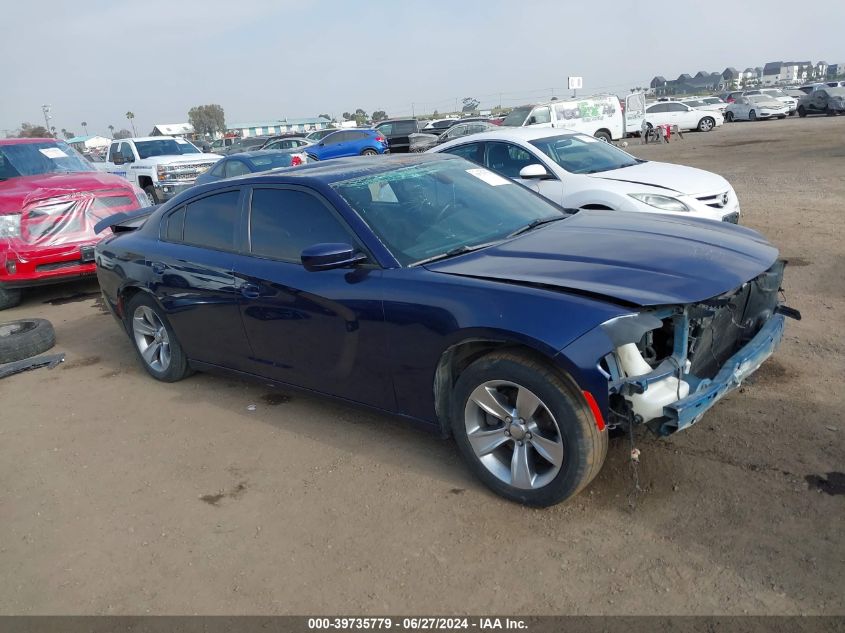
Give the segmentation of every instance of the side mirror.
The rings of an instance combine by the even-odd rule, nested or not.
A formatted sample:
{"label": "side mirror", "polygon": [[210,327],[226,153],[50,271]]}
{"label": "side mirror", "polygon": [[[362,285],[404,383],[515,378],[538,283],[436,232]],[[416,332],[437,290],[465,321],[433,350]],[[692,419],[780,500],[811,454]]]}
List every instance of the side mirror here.
{"label": "side mirror", "polygon": [[301,252],[301,261],[305,269],[311,272],[341,268],[351,267],[366,260],[366,255],[355,250],[351,245],[343,243],[322,243],[308,247]]}
{"label": "side mirror", "polygon": [[519,173],[519,177],[522,179],[545,179],[551,177],[544,166],[537,164],[531,164],[522,168]]}
{"label": "side mirror", "polygon": [[117,165],[121,165],[125,163],[126,162],[122,154],[118,152],[118,153],[113,154],[112,159],[113,164]]}

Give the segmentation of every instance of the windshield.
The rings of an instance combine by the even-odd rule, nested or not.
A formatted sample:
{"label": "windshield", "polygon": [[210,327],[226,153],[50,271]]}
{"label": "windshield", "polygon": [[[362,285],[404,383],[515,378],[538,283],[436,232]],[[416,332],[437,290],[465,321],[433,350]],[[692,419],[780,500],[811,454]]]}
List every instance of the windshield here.
{"label": "windshield", "polygon": [[763,103],[772,101],[773,99],[772,97],[765,95],[753,95],[748,97],[749,101],[757,103]]}
{"label": "windshield", "polygon": [[407,266],[463,249],[469,249],[500,241],[537,220],[566,218],[566,214],[558,207],[520,185],[465,160],[457,158],[429,163],[424,163],[334,183],[333,187],[362,218],[402,265]]}
{"label": "windshield", "polygon": [[786,97],[786,94],[780,90],[776,89],[767,89],[762,91],[763,94],[774,98],[781,97]]}
{"label": "windshield", "polygon": [[509,113],[504,119],[502,123],[503,126],[509,126],[518,127],[522,126],[528,116],[533,109],[533,106],[517,107]]}
{"label": "windshield", "polygon": [[140,159],[144,159],[157,156],[178,155],[192,153],[199,153],[199,150],[185,140],[165,139],[155,139],[157,140],[135,141],[135,146],[138,152]]}
{"label": "windshield", "polygon": [[612,145],[583,134],[568,134],[533,140],[531,144],[539,149],[567,172],[578,174],[589,174],[629,167],[639,163],[637,159]]}
{"label": "windshield", "polygon": [[690,100],[688,101],[684,101],[683,103],[693,108],[699,107],[706,104],[702,101],[694,100]]}
{"label": "windshield", "polygon": [[62,141],[53,141],[47,140],[16,144],[0,145],[0,181],[22,176],[31,176],[48,173],[85,172],[95,171],[93,167],[74,149]]}
{"label": "windshield", "polygon": [[715,98],[707,98],[703,99],[703,102],[707,104],[718,104],[722,103],[722,100],[714,97]]}

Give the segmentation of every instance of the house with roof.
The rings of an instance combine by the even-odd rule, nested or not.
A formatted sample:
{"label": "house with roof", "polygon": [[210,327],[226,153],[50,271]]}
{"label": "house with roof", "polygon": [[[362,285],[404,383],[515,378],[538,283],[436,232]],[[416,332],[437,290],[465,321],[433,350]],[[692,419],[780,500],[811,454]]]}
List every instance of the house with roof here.
{"label": "house with roof", "polygon": [[156,124],[149,136],[170,136],[179,137],[192,136],[194,133],[194,127],[189,123],[178,123],[176,124]]}
{"label": "house with roof", "polygon": [[312,117],[308,118],[289,118],[238,123],[231,124],[227,128],[227,132],[238,134],[243,137],[252,137],[265,135],[282,134],[292,132],[307,132],[324,129],[330,126],[331,122],[327,119],[322,117]]}
{"label": "house with roof", "polygon": [[111,143],[111,139],[102,136],[94,135],[88,136],[80,136],[67,139],[65,142],[73,147],[78,151],[85,153],[94,149],[99,149],[107,147]]}

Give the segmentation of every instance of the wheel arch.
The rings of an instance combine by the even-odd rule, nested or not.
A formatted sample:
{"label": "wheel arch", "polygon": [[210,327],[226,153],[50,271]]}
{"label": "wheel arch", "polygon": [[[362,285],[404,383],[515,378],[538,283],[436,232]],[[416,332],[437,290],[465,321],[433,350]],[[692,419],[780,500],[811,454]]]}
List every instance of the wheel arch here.
{"label": "wheel arch", "polygon": [[134,284],[128,284],[121,287],[117,293],[117,311],[125,328],[129,333],[130,319],[127,309],[128,304],[139,294],[144,294],[150,298],[166,314],[167,312],[153,292],[143,286]]}
{"label": "wheel arch", "polygon": [[451,435],[450,417],[453,389],[461,373],[474,362],[485,355],[495,351],[508,351],[522,354],[555,370],[563,377],[577,384],[577,380],[567,372],[567,366],[575,367],[567,363],[556,363],[557,355],[550,355],[539,342],[535,344],[506,338],[482,337],[469,337],[451,345],[442,352],[436,367],[432,386],[437,423],[442,436],[447,437]]}

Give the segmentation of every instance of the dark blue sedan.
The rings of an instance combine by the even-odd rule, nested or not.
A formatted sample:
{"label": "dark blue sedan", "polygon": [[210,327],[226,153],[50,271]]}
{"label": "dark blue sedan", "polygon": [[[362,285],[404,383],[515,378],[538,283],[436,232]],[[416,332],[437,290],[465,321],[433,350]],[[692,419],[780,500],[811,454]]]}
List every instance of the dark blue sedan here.
{"label": "dark blue sedan", "polygon": [[388,141],[382,133],[373,129],[347,129],[333,132],[324,137],[316,143],[302,148],[311,157],[318,160],[356,156],[373,156],[379,154],[389,153]]}
{"label": "dark blue sedan", "polygon": [[224,157],[216,163],[207,171],[196,178],[195,185],[204,184],[237,176],[266,171],[273,169],[301,165],[308,162],[307,155],[300,149],[296,149],[275,150],[275,149],[244,152]]}
{"label": "dark blue sedan", "polygon": [[598,474],[607,453],[609,430],[645,426],[661,436],[689,427],[772,354],[783,336],[785,315],[799,316],[777,299],[785,265],[774,248],[753,230],[732,225],[649,214],[602,211],[566,212],[528,189],[455,156],[409,155],[384,158],[339,160],[192,188],[157,208],[104,221],[114,231],[95,248],[99,279],[106,302],[126,332],[149,375],[163,381],[179,381],[195,370],[224,370],[287,388],[294,387],[395,414],[455,439],[469,466],[486,485],[507,498],[531,505],[548,506],[576,494]]}

